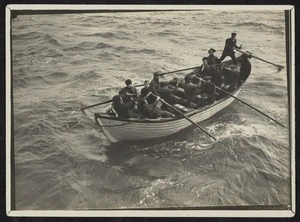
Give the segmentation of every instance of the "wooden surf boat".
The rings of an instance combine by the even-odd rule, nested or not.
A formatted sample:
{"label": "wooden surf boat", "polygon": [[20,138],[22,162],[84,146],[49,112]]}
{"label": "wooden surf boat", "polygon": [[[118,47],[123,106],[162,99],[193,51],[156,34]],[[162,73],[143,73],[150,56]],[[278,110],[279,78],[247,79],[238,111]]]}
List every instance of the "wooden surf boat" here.
{"label": "wooden surf boat", "polygon": [[[122,118],[113,116],[106,113],[111,106],[107,106],[101,113],[94,113],[95,120],[98,123],[106,137],[113,143],[121,141],[129,141],[146,140],[164,137],[174,134],[190,126],[193,124],[182,117],[170,118],[146,119]],[[206,105],[197,109],[192,110],[184,114],[194,122],[198,123],[211,117],[228,106],[233,102],[234,98],[227,95],[210,105]],[[243,56],[237,58],[237,65],[240,75],[241,81],[236,90],[230,93],[234,96],[237,96],[241,90],[243,85],[247,79],[251,72],[251,64],[247,56],[241,55]],[[232,64],[231,60],[222,63],[226,65]]]}

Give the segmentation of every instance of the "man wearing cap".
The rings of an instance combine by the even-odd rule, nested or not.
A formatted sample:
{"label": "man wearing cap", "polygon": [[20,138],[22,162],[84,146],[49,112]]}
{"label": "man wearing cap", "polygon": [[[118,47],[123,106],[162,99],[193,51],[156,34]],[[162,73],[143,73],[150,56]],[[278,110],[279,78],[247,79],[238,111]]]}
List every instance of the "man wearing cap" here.
{"label": "man wearing cap", "polygon": [[121,96],[117,95],[112,98],[112,104],[113,108],[117,113],[119,117],[126,118],[140,118],[143,116],[137,113],[134,113],[132,110],[134,106],[136,101],[134,100],[131,101],[125,104]]}
{"label": "man wearing cap", "polygon": [[196,108],[200,107],[201,103],[201,99],[198,97],[197,96],[200,92],[200,88],[202,84],[202,81],[199,81],[198,84],[194,84],[191,82],[192,78],[191,74],[184,77],[184,83],[182,83],[182,88],[184,89],[185,97],[186,101],[187,99],[187,106],[190,107],[192,106],[192,102],[197,104],[197,106],[191,108]]}
{"label": "man wearing cap", "polygon": [[239,48],[237,45],[236,33],[234,32],[232,33],[231,34],[231,38],[226,39],[225,46],[222,54],[219,60],[219,63],[224,60],[225,57],[229,56],[231,57],[234,64],[236,65],[236,59],[235,55],[234,48],[238,48],[241,49],[242,45],[241,44]]}
{"label": "man wearing cap", "polygon": [[213,54],[217,51],[215,49],[211,48],[208,50],[209,56],[205,58],[207,58],[208,65],[214,65],[219,63],[219,61],[218,57]]}
{"label": "man wearing cap", "polygon": [[199,66],[198,73],[196,73],[196,77],[198,77],[202,78],[207,81],[209,81],[213,83],[217,86],[220,87],[223,81],[222,80],[221,72],[220,74],[219,68],[214,65],[208,65],[208,57],[205,57],[202,59],[203,63],[200,67]]}
{"label": "man wearing cap", "polygon": [[137,91],[135,87],[131,85],[132,83],[131,79],[127,79],[125,82],[126,86],[127,87],[125,87],[119,91],[119,94],[122,98],[124,103],[130,102],[132,99],[133,98],[137,98]]}
{"label": "man wearing cap", "polygon": [[[236,89],[239,78],[239,73],[236,65],[231,65],[228,67],[223,66],[222,69],[222,74],[224,77],[224,89],[230,92],[234,91]],[[223,88],[222,86],[221,88]]]}
{"label": "man wearing cap", "polygon": [[150,83],[150,90],[153,94],[158,95],[159,81],[159,77],[161,73],[162,72],[158,71],[154,73],[153,74],[153,78],[151,82]]}
{"label": "man wearing cap", "polygon": [[213,68],[213,66],[210,66],[208,63],[208,57],[203,57],[202,60],[202,64],[197,71],[199,72],[196,74],[198,77],[205,78],[206,76],[210,76]]}
{"label": "man wearing cap", "polygon": [[163,117],[163,118],[174,117],[175,117],[175,115],[165,110],[160,109],[158,106],[158,105],[160,98],[159,96],[156,96],[153,104],[149,104],[147,101],[147,99],[151,94],[151,92],[150,92],[144,97],[139,99],[138,104],[138,110],[145,118],[149,118],[151,119]]}

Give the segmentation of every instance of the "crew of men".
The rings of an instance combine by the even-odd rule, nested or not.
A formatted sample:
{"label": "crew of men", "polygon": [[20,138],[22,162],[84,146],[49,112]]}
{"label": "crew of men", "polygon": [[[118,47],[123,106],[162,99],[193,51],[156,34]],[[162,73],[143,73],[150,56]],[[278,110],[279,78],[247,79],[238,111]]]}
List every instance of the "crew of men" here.
{"label": "crew of men", "polygon": [[[236,89],[239,78],[239,73],[237,69],[233,47],[240,48],[236,46],[236,33],[232,33],[230,38],[226,40],[225,46],[222,55],[219,60],[214,54],[217,51],[211,47],[208,51],[208,56],[203,58],[201,66],[191,74],[185,76],[184,81],[180,81],[176,78],[167,83],[168,82],[160,82],[161,72],[155,72],[151,81],[145,81],[139,96],[136,89],[132,84],[132,82],[129,78],[125,82],[126,86],[120,90],[119,95],[113,96],[113,108],[120,118],[147,118],[151,119],[163,117],[164,118],[175,117],[176,112],[171,108],[160,102],[161,99],[171,105],[178,104],[185,107],[197,109],[204,105],[213,104],[215,100],[221,97],[222,93],[216,91],[216,86],[230,92],[234,91]],[[220,63],[226,56],[230,56],[232,58],[233,64],[227,67]]]}

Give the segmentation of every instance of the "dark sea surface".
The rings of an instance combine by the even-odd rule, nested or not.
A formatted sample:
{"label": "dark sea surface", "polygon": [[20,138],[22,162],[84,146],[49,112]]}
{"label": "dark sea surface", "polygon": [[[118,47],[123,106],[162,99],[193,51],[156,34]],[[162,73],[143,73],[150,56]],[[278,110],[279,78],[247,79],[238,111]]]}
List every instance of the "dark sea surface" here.
{"label": "dark sea surface", "polygon": [[[239,206],[288,205],[290,201],[290,152],[288,128],[283,128],[237,101],[206,121],[199,124],[220,140],[228,144],[230,148],[214,143],[199,130],[193,127],[173,136],[153,141],[112,144],[108,141],[93,119],[81,112],[80,107],[97,103],[111,99],[124,84],[125,79],[131,78],[136,85],[151,78],[154,71],[171,71],[200,65],[202,57],[207,55],[207,50],[212,47],[217,50],[216,55],[221,56],[225,41],[233,30],[237,32],[238,45],[243,44],[243,50],[254,52],[256,56],[286,66],[284,11],[197,11],[192,12],[161,12],[47,15],[22,15],[12,20],[13,98],[16,207],[21,210],[56,210],[126,208],[196,207],[207,206]],[[239,97],[288,126],[287,69],[278,72],[276,67],[252,58],[252,73],[243,88]],[[105,107],[95,107],[89,112],[98,112]]]}

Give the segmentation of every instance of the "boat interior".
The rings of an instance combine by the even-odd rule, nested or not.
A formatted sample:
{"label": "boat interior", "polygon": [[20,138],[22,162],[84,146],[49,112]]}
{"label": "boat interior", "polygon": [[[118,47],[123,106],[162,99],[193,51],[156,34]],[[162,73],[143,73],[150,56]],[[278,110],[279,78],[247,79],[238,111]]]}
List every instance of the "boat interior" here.
{"label": "boat interior", "polygon": [[[182,87],[182,83],[186,75],[192,75],[192,83],[197,84],[201,80],[195,75],[197,70],[190,73],[184,75],[180,78],[172,78],[171,80],[167,81],[160,81],[160,87],[166,87],[170,89],[174,89],[177,83],[178,79],[180,82],[177,89],[173,94],[177,102],[172,104],[174,107],[182,113],[188,116],[192,116],[194,114],[210,108],[215,105],[231,97],[227,94],[229,93],[232,95],[236,93],[242,86],[249,76],[251,72],[251,65],[248,55],[244,54],[241,56],[236,58],[237,64],[238,65],[234,66],[232,60],[228,60],[221,63],[221,65],[217,65],[216,69],[223,68],[229,69],[233,67],[238,70],[238,80],[235,87],[225,87],[230,86],[230,82],[223,78],[223,82],[221,86],[217,87],[214,101],[211,103],[203,103],[202,105],[198,106],[192,102],[187,106],[185,106],[186,103],[184,90]],[[115,111],[113,110],[111,105],[107,107],[100,113],[95,113],[95,118],[106,118],[118,120],[131,121],[149,121],[153,122],[160,121],[168,121],[180,118],[183,116],[161,103],[157,105],[159,109],[165,110],[174,114],[174,116],[165,118],[161,117],[153,119],[143,118],[122,118],[118,117]],[[204,93],[200,93],[197,97],[203,101],[209,96]],[[224,89],[227,93],[217,89],[219,88]],[[210,79],[206,80],[206,81],[210,82]]]}

